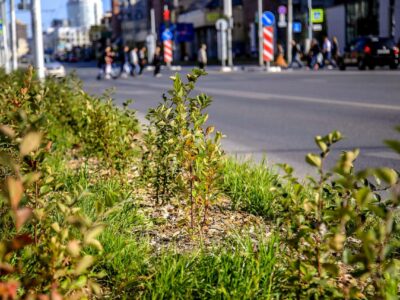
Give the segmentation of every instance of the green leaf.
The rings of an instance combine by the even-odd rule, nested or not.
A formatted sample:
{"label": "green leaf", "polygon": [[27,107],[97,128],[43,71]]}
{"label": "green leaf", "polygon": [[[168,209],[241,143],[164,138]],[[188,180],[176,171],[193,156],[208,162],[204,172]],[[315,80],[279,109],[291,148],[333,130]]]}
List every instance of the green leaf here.
{"label": "green leaf", "polygon": [[306,162],[309,164],[318,168],[321,168],[322,162],[321,158],[317,155],[313,153],[309,153],[306,157]]}
{"label": "green leaf", "polygon": [[324,142],[322,137],[320,136],[316,136],[315,138],[315,142],[317,145],[321,150],[321,151],[326,152],[328,149],[328,147],[326,143]]}
{"label": "green leaf", "polygon": [[356,199],[358,204],[362,207],[366,204],[368,204],[373,198],[373,196],[369,188],[367,187],[366,187],[359,189],[356,193]]}
{"label": "green leaf", "polygon": [[87,255],[80,260],[75,269],[75,273],[76,275],[80,275],[86,271],[94,262],[94,260],[93,256]]}
{"label": "green leaf", "polygon": [[396,172],[392,169],[388,168],[379,168],[375,170],[375,175],[380,179],[384,181],[390,185],[392,185],[396,184],[398,180],[398,176]]}

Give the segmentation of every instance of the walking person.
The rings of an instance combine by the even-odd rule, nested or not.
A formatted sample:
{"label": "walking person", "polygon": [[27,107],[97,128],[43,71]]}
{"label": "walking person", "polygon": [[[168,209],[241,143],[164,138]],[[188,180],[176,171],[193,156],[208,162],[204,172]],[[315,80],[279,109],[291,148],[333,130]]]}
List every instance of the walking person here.
{"label": "walking person", "polygon": [[105,71],[105,52],[103,51],[99,51],[96,53],[97,59],[97,65],[98,71],[97,80],[101,80],[103,78]]}
{"label": "walking person", "polygon": [[204,70],[206,65],[207,65],[207,51],[206,53],[207,48],[206,44],[202,44],[198,51],[198,56],[197,56],[199,68]]}
{"label": "walking person", "polygon": [[338,64],[341,53],[340,52],[340,48],[338,40],[336,36],[335,35],[332,39],[332,57],[336,64],[336,65]]}
{"label": "walking person", "polygon": [[138,49],[137,47],[134,47],[130,52],[130,58],[131,72],[131,76],[133,76],[134,77],[137,72],[137,71],[139,67]]}
{"label": "walking person", "polygon": [[123,52],[121,54],[121,67],[120,76],[126,79],[131,72],[131,67],[129,62],[130,58],[129,48],[130,47],[126,46],[123,48]]}
{"label": "walking person", "polygon": [[144,69],[147,62],[146,57],[146,47],[143,46],[140,50],[138,54],[139,62],[139,75],[142,75]]}
{"label": "walking person", "polygon": [[323,64],[323,56],[318,42],[315,38],[314,40],[313,38],[309,54],[309,65],[310,69],[318,70]]}
{"label": "walking person", "polygon": [[161,70],[162,58],[161,53],[161,49],[158,45],[155,50],[153,58],[154,72],[154,76],[156,77],[160,77],[162,76],[160,72]]}
{"label": "walking person", "polygon": [[282,46],[279,42],[277,45],[277,53],[276,62],[275,60],[276,65],[282,68],[287,68],[288,66],[286,61],[284,57],[284,51]]}
{"label": "walking person", "polygon": [[294,40],[291,41],[292,47],[291,51],[292,53],[292,60],[289,65],[288,68],[293,68],[293,64],[297,64],[298,68],[300,68],[300,70],[303,66],[303,64],[301,61],[301,50],[299,44]]}
{"label": "walking person", "polygon": [[113,78],[113,62],[114,54],[112,51],[111,47],[106,47],[104,54],[105,68],[105,79],[109,79]]}
{"label": "walking person", "polygon": [[335,62],[332,58],[332,44],[328,37],[327,36],[324,38],[323,49],[323,53],[324,57],[323,64],[324,66],[325,61],[327,61],[329,65],[328,68],[337,67],[336,63]]}

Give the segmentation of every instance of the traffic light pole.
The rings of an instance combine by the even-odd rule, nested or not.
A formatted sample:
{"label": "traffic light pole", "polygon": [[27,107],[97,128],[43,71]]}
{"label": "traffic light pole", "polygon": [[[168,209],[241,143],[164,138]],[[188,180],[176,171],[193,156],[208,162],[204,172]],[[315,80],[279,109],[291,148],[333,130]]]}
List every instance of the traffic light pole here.
{"label": "traffic light pole", "polygon": [[288,14],[287,33],[287,61],[289,64],[292,60],[291,44],[293,39],[293,4],[292,0],[288,0]]}
{"label": "traffic light pole", "polygon": [[262,0],[258,0],[258,38],[259,56],[259,64],[261,67],[264,66],[263,55],[263,37],[262,18]]}
{"label": "traffic light pole", "polygon": [[232,8],[232,0],[224,0],[224,15],[227,17],[228,21],[227,39],[228,57],[228,65],[229,67],[233,67],[233,62],[232,43],[232,32],[234,21],[233,23]]}
{"label": "traffic light pole", "polygon": [[16,22],[15,4],[15,0],[10,0],[10,5],[11,25],[11,42],[12,62],[12,69],[13,71],[17,70],[18,66],[18,60],[17,41]]}
{"label": "traffic light pole", "polygon": [[44,80],[45,78],[44,54],[43,39],[42,24],[41,9],[40,0],[32,0],[31,4],[32,14],[32,24],[34,39],[34,59],[35,67],[37,70],[37,75],[40,80]]}
{"label": "traffic light pole", "polygon": [[312,0],[308,0],[308,41],[307,49],[308,51],[311,46],[311,42],[313,38],[312,20],[311,16],[312,14]]}

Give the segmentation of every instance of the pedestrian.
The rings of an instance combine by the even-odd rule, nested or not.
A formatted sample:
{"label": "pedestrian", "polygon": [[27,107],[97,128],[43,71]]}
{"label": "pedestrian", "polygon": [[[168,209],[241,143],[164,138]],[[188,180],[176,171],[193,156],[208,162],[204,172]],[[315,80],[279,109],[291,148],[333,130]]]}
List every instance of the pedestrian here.
{"label": "pedestrian", "polygon": [[101,80],[103,78],[105,71],[105,52],[103,51],[99,51],[96,53],[97,59],[97,65],[98,71],[97,80]]}
{"label": "pedestrian", "polygon": [[111,47],[106,47],[104,54],[105,68],[105,79],[111,79],[113,76],[113,66],[112,66],[114,58],[114,54],[112,51]]}
{"label": "pedestrian", "polygon": [[311,45],[311,47],[309,53],[309,65],[310,69],[318,70],[323,64],[323,57],[318,41],[315,39],[313,39]]}
{"label": "pedestrian", "polygon": [[325,35],[323,46],[323,52],[324,58],[323,56],[322,68],[324,65],[325,61],[327,61],[329,65],[328,68],[337,67],[336,63],[335,62],[332,58],[332,44],[328,37],[326,36]]}
{"label": "pedestrian", "polygon": [[124,78],[128,77],[128,76],[131,72],[131,67],[129,62],[130,60],[130,50],[128,46],[124,46],[123,51],[121,54],[121,65],[120,76]]}
{"label": "pedestrian", "polygon": [[162,57],[161,54],[161,49],[158,45],[155,50],[153,58],[154,72],[154,76],[156,77],[160,77],[162,76],[160,72],[161,70]]}
{"label": "pedestrian", "polygon": [[135,76],[139,67],[138,49],[139,48],[135,47],[131,50],[130,54],[130,58],[131,72],[131,76]]}
{"label": "pedestrian", "polygon": [[204,70],[204,69],[207,64],[207,51],[206,53],[207,48],[206,44],[202,44],[198,51],[198,56],[197,56],[199,68]]}
{"label": "pedestrian", "polygon": [[284,57],[284,51],[282,46],[279,42],[277,45],[277,53],[276,62],[275,60],[276,65],[283,68],[287,68],[287,63]]}
{"label": "pedestrian", "polygon": [[301,61],[301,50],[299,44],[294,40],[291,41],[292,47],[291,51],[292,53],[292,60],[289,65],[288,68],[293,68],[293,64],[297,64],[298,68],[300,68],[300,70],[303,66],[303,64]]}
{"label": "pedestrian", "polygon": [[139,62],[139,75],[142,75],[144,69],[147,62],[146,55],[146,47],[143,46],[140,50],[138,54]]}
{"label": "pedestrian", "polygon": [[336,66],[339,60],[341,55],[340,50],[340,48],[338,40],[336,36],[335,35],[332,39],[332,58],[335,60]]}

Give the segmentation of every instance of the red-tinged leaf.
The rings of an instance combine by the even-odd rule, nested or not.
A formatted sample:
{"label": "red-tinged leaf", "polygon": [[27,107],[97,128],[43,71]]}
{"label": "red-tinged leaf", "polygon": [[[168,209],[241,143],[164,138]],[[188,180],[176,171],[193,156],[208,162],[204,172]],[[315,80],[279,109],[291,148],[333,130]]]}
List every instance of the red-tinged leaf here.
{"label": "red-tinged leaf", "polygon": [[32,214],[32,209],[28,208],[23,208],[16,211],[16,229],[18,230],[22,227]]}
{"label": "red-tinged leaf", "polygon": [[31,244],[33,241],[29,234],[23,234],[22,235],[16,236],[11,242],[11,249],[14,250],[18,250],[29,244]]}
{"label": "red-tinged leaf", "polygon": [[53,288],[51,292],[51,300],[63,300],[63,299],[62,295],[58,292],[56,288]]}
{"label": "red-tinged leaf", "polygon": [[2,299],[17,299],[17,292],[19,285],[20,284],[16,281],[12,281],[8,282],[0,282],[0,294],[2,297]]}
{"label": "red-tinged leaf", "polygon": [[23,186],[21,181],[12,177],[8,177],[7,180],[7,184],[9,195],[10,204],[13,210],[17,210],[19,203],[22,198],[23,194]]}

